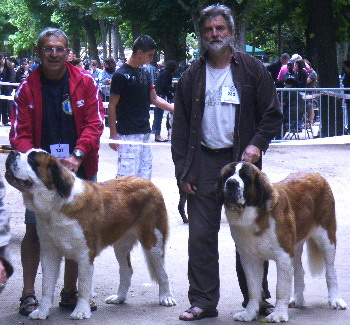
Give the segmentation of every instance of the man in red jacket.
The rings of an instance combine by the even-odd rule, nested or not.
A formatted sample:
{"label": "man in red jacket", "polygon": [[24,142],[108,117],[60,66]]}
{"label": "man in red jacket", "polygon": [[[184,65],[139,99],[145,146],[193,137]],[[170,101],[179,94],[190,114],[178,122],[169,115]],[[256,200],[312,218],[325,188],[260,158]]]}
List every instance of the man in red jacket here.
{"label": "man in red jacket", "polygon": [[[11,122],[10,141],[13,148],[21,152],[25,152],[32,148],[41,148],[59,158],[66,167],[82,178],[92,180],[96,179],[98,164],[98,154],[100,139],[104,127],[103,122],[103,107],[97,85],[90,74],[66,62],[69,52],[67,35],[59,29],[48,28],[39,35],[36,49],[41,61],[40,67],[19,85],[12,110]],[[36,228],[35,216],[33,212],[26,210],[26,232],[21,245],[21,255],[24,285],[21,299],[20,314],[28,315],[37,308],[38,303],[35,295],[34,284],[39,262],[39,252],[40,248]],[[77,300],[76,280],[77,276],[77,264],[67,259],[65,271],[64,288],[61,293],[60,307],[74,308]],[[96,306],[92,302],[91,310],[96,310]]]}

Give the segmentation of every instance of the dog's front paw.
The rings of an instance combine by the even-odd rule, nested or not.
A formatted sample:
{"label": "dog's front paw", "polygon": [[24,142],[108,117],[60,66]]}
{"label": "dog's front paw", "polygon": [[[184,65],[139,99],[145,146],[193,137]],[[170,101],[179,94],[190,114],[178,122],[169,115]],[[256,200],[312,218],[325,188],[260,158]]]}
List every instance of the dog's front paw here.
{"label": "dog's front paw", "polygon": [[160,295],[159,298],[159,303],[160,305],[169,307],[174,306],[176,305],[176,301],[171,293],[167,294],[169,295]]}
{"label": "dog's front paw", "polygon": [[76,307],[70,316],[70,319],[79,320],[87,319],[91,318],[91,310],[90,306],[87,308],[80,308]]}
{"label": "dog's front paw", "polygon": [[123,304],[125,302],[126,298],[125,296],[113,295],[112,295],[105,299],[105,301],[107,304]]}
{"label": "dog's front paw", "polygon": [[46,320],[49,315],[49,311],[48,309],[44,309],[39,307],[39,308],[30,313],[28,317],[29,319],[38,320]]}
{"label": "dog's front paw", "polygon": [[302,298],[300,299],[292,297],[293,298],[290,298],[288,306],[290,308],[301,308],[304,304],[304,299]]}
{"label": "dog's front paw", "polygon": [[79,298],[76,306],[70,317],[72,319],[78,320],[87,319],[91,318],[91,309],[89,301],[85,299]]}
{"label": "dog's front paw", "polygon": [[246,322],[256,320],[257,318],[257,313],[251,313],[246,310],[244,310],[242,311],[237,313],[233,316],[235,321],[242,321]]}
{"label": "dog's front paw", "polygon": [[329,304],[330,308],[334,309],[343,310],[347,308],[347,305],[344,300],[340,297],[339,297],[335,299],[329,299]]}
{"label": "dog's front paw", "polygon": [[263,319],[263,322],[277,323],[280,322],[287,322],[288,320],[288,314],[289,313],[276,311],[267,316]]}

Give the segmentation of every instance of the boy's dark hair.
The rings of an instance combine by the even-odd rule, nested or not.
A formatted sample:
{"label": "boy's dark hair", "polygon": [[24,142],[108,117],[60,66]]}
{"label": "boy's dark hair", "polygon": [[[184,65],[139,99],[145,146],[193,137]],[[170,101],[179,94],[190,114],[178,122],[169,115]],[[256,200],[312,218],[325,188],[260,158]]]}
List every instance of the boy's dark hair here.
{"label": "boy's dark hair", "polygon": [[171,60],[170,60],[166,62],[165,65],[165,70],[167,70],[171,72],[172,73],[174,73],[177,69],[177,63],[175,61]]}
{"label": "boy's dark hair", "polygon": [[109,57],[105,59],[104,62],[105,63],[106,63],[115,67],[116,65],[116,63],[113,57]]}
{"label": "boy's dark hair", "polygon": [[143,36],[140,36],[134,41],[133,48],[132,47],[133,54],[140,50],[144,53],[147,52],[154,50],[157,48],[157,44],[155,42],[150,36],[146,35],[141,35]]}

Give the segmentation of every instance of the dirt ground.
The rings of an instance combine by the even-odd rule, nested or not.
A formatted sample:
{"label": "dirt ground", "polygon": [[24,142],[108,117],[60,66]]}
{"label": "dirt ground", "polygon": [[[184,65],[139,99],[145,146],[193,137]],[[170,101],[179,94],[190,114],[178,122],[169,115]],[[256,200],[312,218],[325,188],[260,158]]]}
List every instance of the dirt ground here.
{"label": "dirt ground", "polygon": [[[116,291],[118,284],[118,267],[111,248],[107,248],[95,261],[95,295],[94,299],[98,306],[98,310],[94,312],[91,319],[82,321],[69,320],[69,312],[58,308],[59,292],[62,287],[62,271],[56,288],[55,301],[48,321],[31,321],[17,313],[22,286],[22,272],[20,260],[20,245],[25,229],[23,222],[24,209],[21,194],[6,183],[7,191],[5,205],[11,217],[12,238],[11,247],[15,272],[0,298],[0,325],[25,324],[78,324],[184,324],[177,319],[180,313],[189,307],[187,296],[188,283],[187,278],[187,226],[183,224],[177,210],[178,195],[169,145],[154,145],[153,150],[154,158],[153,181],[163,192],[169,213],[170,233],[166,254],[166,264],[174,295],[177,301],[177,307],[162,307],[158,305],[158,287],[150,280],[140,246],[133,249],[132,260],[134,271],[132,283],[127,302],[122,305],[108,305],[103,302],[105,298]],[[338,240],[336,264],[341,296],[348,304],[350,303],[349,222],[350,206],[349,202],[350,144],[336,145],[323,145],[291,146],[283,144],[281,145],[272,145],[264,157],[263,169],[273,182],[283,179],[291,172],[300,171],[320,171],[329,181],[335,194],[338,223]],[[214,319],[200,320],[201,324],[233,324],[233,314],[241,309],[242,298],[235,273],[235,249],[225,217],[223,216],[219,239],[221,283],[221,297],[218,308],[219,316]],[[298,310],[290,310],[290,324],[350,324],[350,310],[342,311],[328,310],[326,285],[324,277],[312,278],[306,269],[305,307]],[[102,143],[100,154],[99,181],[107,180],[114,177],[116,172],[116,156],[106,143]],[[268,277],[273,303],[275,299],[276,270],[274,262],[271,262]],[[39,298],[41,297],[41,270],[39,270],[36,283],[36,291]],[[0,154],[0,174],[4,175],[4,164],[7,154]],[[0,144],[8,143],[6,130],[2,129],[0,133]],[[103,134],[103,142],[107,142],[107,134]]]}

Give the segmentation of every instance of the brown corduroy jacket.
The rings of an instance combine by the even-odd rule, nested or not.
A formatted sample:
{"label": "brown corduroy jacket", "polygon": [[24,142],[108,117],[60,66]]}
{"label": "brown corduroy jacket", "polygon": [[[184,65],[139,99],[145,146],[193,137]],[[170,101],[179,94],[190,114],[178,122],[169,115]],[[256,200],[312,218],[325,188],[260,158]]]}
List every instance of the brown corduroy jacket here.
{"label": "brown corduroy jacket", "polygon": [[[268,149],[270,143],[280,129],[283,118],[274,83],[269,73],[261,62],[249,55],[233,50],[231,65],[232,76],[240,98],[240,105],[236,105],[233,153],[233,161],[239,161],[244,150],[249,144],[254,145],[264,152]],[[189,183],[195,183],[200,156],[201,136],[201,127],[204,110],[206,78],[206,60],[205,55],[194,62],[185,72],[179,80],[176,91],[174,116],[172,134],[172,156],[175,166],[176,179]],[[261,168],[261,159],[255,164]]]}

